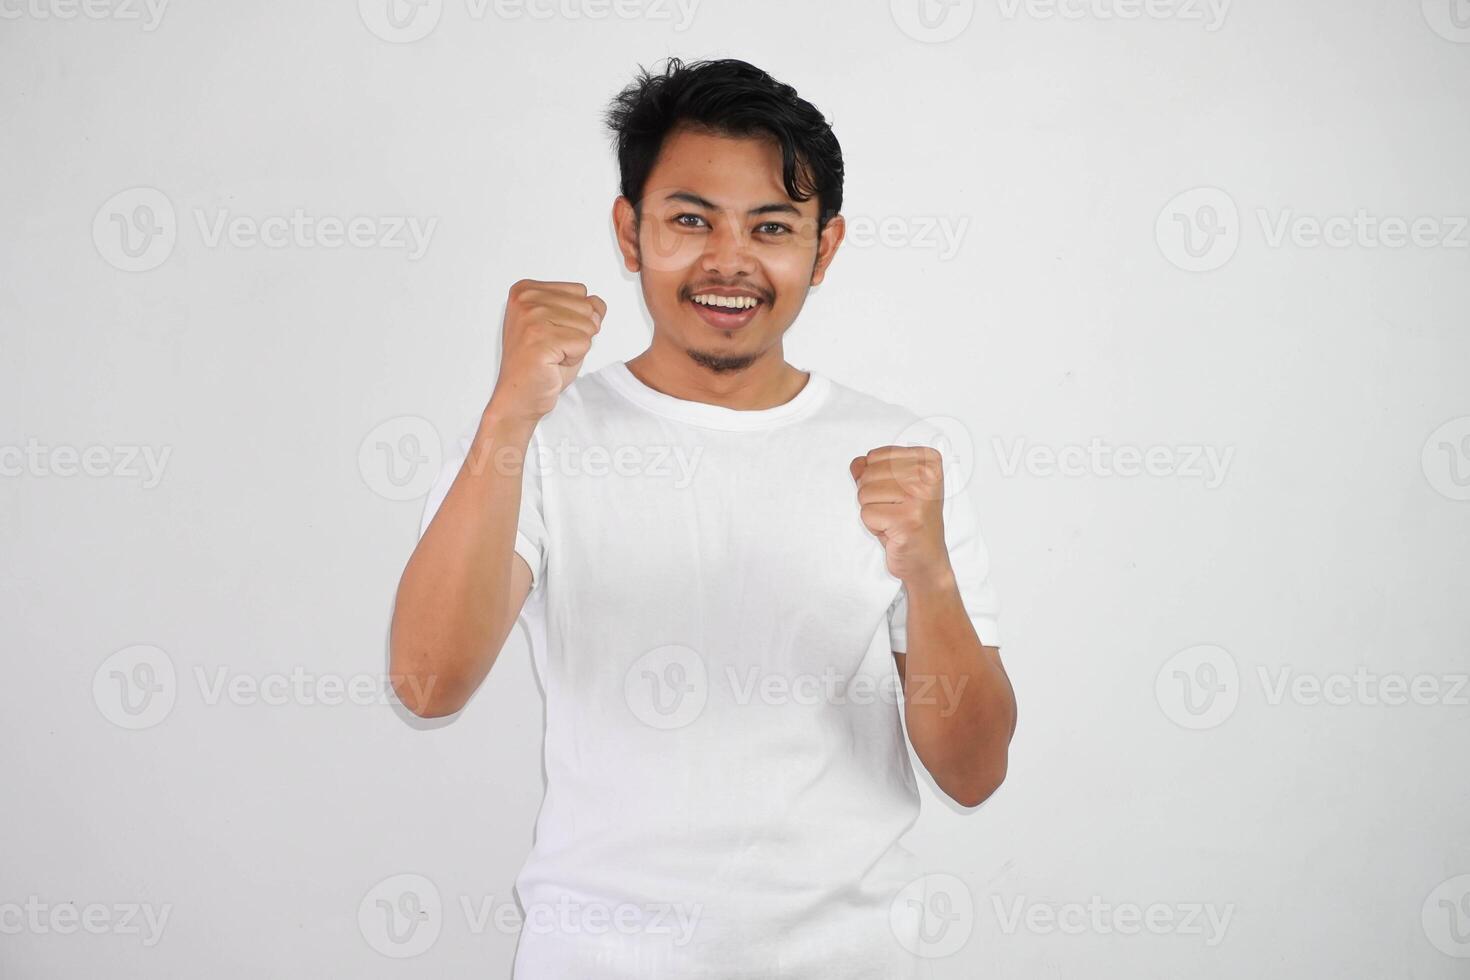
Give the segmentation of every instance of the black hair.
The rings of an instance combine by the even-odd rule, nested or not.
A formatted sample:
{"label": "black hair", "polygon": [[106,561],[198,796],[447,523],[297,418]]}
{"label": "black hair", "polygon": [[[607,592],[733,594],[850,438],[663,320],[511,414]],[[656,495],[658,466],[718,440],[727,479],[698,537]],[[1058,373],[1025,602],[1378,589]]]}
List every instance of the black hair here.
{"label": "black hair", "polygon": [[670,57],[661,75],[641,67],[637,79],[614,98],[603,117],[614,138],[620,171],[621,193],[632,202],[639,217],[645,185],[668,134],[681,125],[735,138],[769,134],[779,143],[782,152],[784,189],[791,199],[802,202],[817,196],[819,232],[842,207],[844,169],[840,145],[822,113],[791,86],[779,82],[766,72],[742,60],[726,59],[685,63]]}

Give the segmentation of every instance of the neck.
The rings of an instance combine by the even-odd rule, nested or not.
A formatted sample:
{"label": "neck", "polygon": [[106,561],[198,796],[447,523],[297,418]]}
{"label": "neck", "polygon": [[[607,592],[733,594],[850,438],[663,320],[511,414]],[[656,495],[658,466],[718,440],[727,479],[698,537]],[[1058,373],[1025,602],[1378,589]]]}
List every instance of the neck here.
{"label": "neck", "polygon": [[790,401],[805,387],[809,375],[786,363],[780,342],[763,352],[746,367],[726,372],[718,372],[690,357],[686,351],[663,344],[656,337],[648,349],[625,363],[637,379],[649,387],[676,398],[741,410],[759,410],[775,407]]}

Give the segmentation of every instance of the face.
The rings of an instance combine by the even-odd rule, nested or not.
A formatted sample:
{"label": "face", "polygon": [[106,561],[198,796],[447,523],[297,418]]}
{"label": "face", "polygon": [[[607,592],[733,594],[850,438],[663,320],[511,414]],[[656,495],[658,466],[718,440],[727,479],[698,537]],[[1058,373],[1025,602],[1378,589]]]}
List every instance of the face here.
{"label": "face", "polygon": [[818,236],[816,196],[802,203],[790,199],[783,188],[780,146],[771,138],[735,138],[679,128],[668,136],[645,188],[641,221],[636,221],[632,203],[620,196],[614,206],[614,220],[627,269],[640,274],[644,298],[655,322],[655,344],[670,345],[715,371],[738,370],[773,352],[780,357],[782,336],[799,315],[809,288],[821,282],[843,236],[843,218],[835,216]]}

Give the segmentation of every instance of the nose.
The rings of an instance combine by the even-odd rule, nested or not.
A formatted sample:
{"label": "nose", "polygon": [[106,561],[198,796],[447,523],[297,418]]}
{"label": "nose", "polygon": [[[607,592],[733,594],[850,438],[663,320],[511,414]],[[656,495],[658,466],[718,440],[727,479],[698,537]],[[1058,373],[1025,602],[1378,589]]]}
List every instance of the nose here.
{"label": "nose", "polygon": [[716,221],[706,240],[706,246],[701,259],[702,272],[721,278],[750,275],[753,268],[753,260],[749,247],[749,240],[738,218],[732,213],[726,212]]}

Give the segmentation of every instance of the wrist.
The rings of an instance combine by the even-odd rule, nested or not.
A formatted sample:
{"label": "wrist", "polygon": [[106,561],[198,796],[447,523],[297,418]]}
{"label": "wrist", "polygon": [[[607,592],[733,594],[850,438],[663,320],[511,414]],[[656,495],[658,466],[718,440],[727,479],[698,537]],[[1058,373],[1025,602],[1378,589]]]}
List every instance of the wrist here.
{"label": "wrist", "polygon": [[532,433],[540,420],[539,416],[512,407],[492,397],[482,413],[480,428],[482,432],[491,434],[497,442],[517,442],[528,443]]}
{"label": "wrist", "polygon": [[523,471],[536,421],[519,415],[502,412],[497,404],[484,409],[471,446],[467,467],[472,474],[479,476],[519,477]]}
{"label": "wrist", "polygon": [[911,598],[916,595],[940,595],[958,591],[957,579],[950,563],[946,561],[941,564],[921,570],[902,579],[905,590]]}

